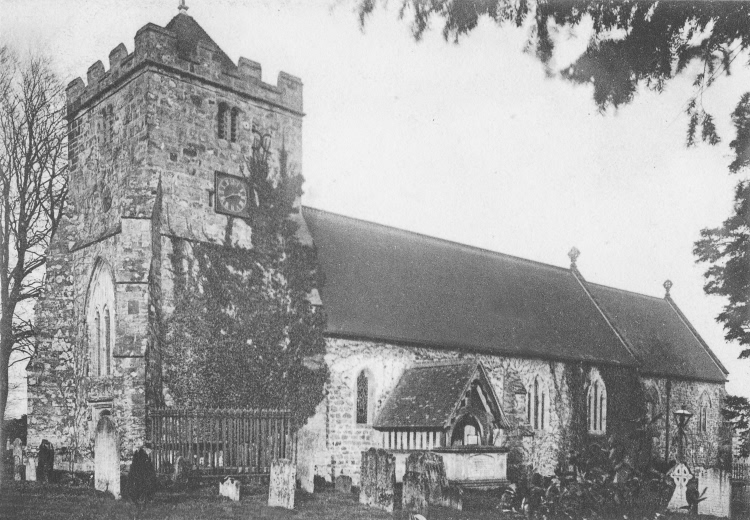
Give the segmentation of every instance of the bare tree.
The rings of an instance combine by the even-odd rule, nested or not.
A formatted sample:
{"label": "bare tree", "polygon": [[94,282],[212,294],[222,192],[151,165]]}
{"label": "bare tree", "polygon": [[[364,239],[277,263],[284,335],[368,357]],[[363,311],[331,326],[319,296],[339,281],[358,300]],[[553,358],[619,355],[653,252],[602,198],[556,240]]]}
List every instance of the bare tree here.
{"label": "bare tree", "polygon": [[[22,352],[13,359],[27,359],[33,351],[33,331],[29,309],[40,294],[47,247],[60,221],[67,192],[66,127],[63,86],[51,69],[47,60],[37,57],[20,60],[8,47],[0,47],[0,418],[4,418],[9,392],[9,370],[12,352]],[[0,427],[0,446],[5,446],[4,434]],[[0,462],[0,480],[4,473]]]}

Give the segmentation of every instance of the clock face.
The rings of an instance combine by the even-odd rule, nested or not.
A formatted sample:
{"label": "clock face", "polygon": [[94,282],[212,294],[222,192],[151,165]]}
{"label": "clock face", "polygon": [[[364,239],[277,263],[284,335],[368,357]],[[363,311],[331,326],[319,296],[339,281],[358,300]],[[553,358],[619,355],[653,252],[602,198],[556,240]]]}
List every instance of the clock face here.
{"label": "clock face", "polygon": [[231,176],[221,175],[217,173],[216,184],[217,210],[222,212],[239,215],[243,215],[246,213],[248,200],[248,190],[247,185],[243,179]]}

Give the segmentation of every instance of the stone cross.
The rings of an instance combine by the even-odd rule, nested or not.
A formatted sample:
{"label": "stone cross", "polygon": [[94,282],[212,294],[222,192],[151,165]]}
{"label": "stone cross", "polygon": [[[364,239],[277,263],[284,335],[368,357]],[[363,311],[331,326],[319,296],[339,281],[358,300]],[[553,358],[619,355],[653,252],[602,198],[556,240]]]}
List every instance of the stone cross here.
{"label": "stone cross", "polygon": [[687,483],[691,480],[693,476],[685,465],[681,463],[673,467],[668,474],[674,481],[676,486],[667,508],[670,511],[688,513],[688,503],[686,497]]}
{"label": "stone cross", "polygon": [[296,467],[294,463],[287,459],[279,459],[272,462],[271,469],[269,491],[268,506],[273,507],[282,507],[288,509],[294,509],[294,502],[296,482]]}
{"label": "stone cross", "polygon": [[231,477],[227,477],[219,483],[219,492],[220,496],[224,496],[234,501],[240,501],[240,481],[235,479]]}
{"label": "stone cross", "polygon": [[18,438],[16,438],[13,443],[13,451],[14,473],[14,480],[18,481],[22,480],[23,456],[23,448],[21,440]]}
{"label": "stone cross", "polygon": [[119,436],[116,426],[110,415],[103,415],[99,420],[96,429],[95,446],[94,450],[95,466],[95,489],[99,491],[107,492],[113,495],[115,499],[121,499],[120,478]]}

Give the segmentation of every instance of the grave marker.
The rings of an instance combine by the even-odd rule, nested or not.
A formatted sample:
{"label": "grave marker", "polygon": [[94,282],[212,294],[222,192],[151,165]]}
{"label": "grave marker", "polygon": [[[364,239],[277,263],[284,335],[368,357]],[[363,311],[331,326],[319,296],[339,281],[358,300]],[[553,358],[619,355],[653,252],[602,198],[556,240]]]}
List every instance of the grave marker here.
{"label": "grave marker", "polygon": [[282,507],[288,509],[294,509],[294,499],[296,483],[296,468],[293,462],[287,459],[280,459],[272,461],[271,467],[268,504],[270,507]]}
{"label": "grave marker", "polygon": [[111,493],[115,499],[120,499],[120,469],[119,446],[119,437],[116,426],[110,415],[103,415],[97,424],[96,431],[94,454],[95,454],[95,490]]}

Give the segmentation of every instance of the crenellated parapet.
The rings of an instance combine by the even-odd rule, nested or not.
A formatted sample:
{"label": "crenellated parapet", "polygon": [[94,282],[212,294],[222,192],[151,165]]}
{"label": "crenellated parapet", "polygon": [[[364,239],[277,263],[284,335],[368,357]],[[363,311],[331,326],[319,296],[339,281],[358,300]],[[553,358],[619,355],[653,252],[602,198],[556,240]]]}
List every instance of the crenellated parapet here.
{"label": "crenellated parapet", "polygon": [[188,15],[180,14],[172,21],[184,22],[181,27],[178,22],[173,31],[149,22],[135,34],[135,45],[132,53],[128,53],[122,42],[109,53],[109,70],[99,60],[88,68],[86,83],[79,77],[69,83],[67,90],[67,108],[70,116],[128,76],[143,68],[150,66],[211,83],[239,94],[301,114],[303,109],[302,84],[300,79],[284,72],[279,73],[276,85],[264,83],[261,78],[261,64],[242,57],[235,65],[210,38],[204,39],[192,30],[195,26],[202,34],[202,30]]}

